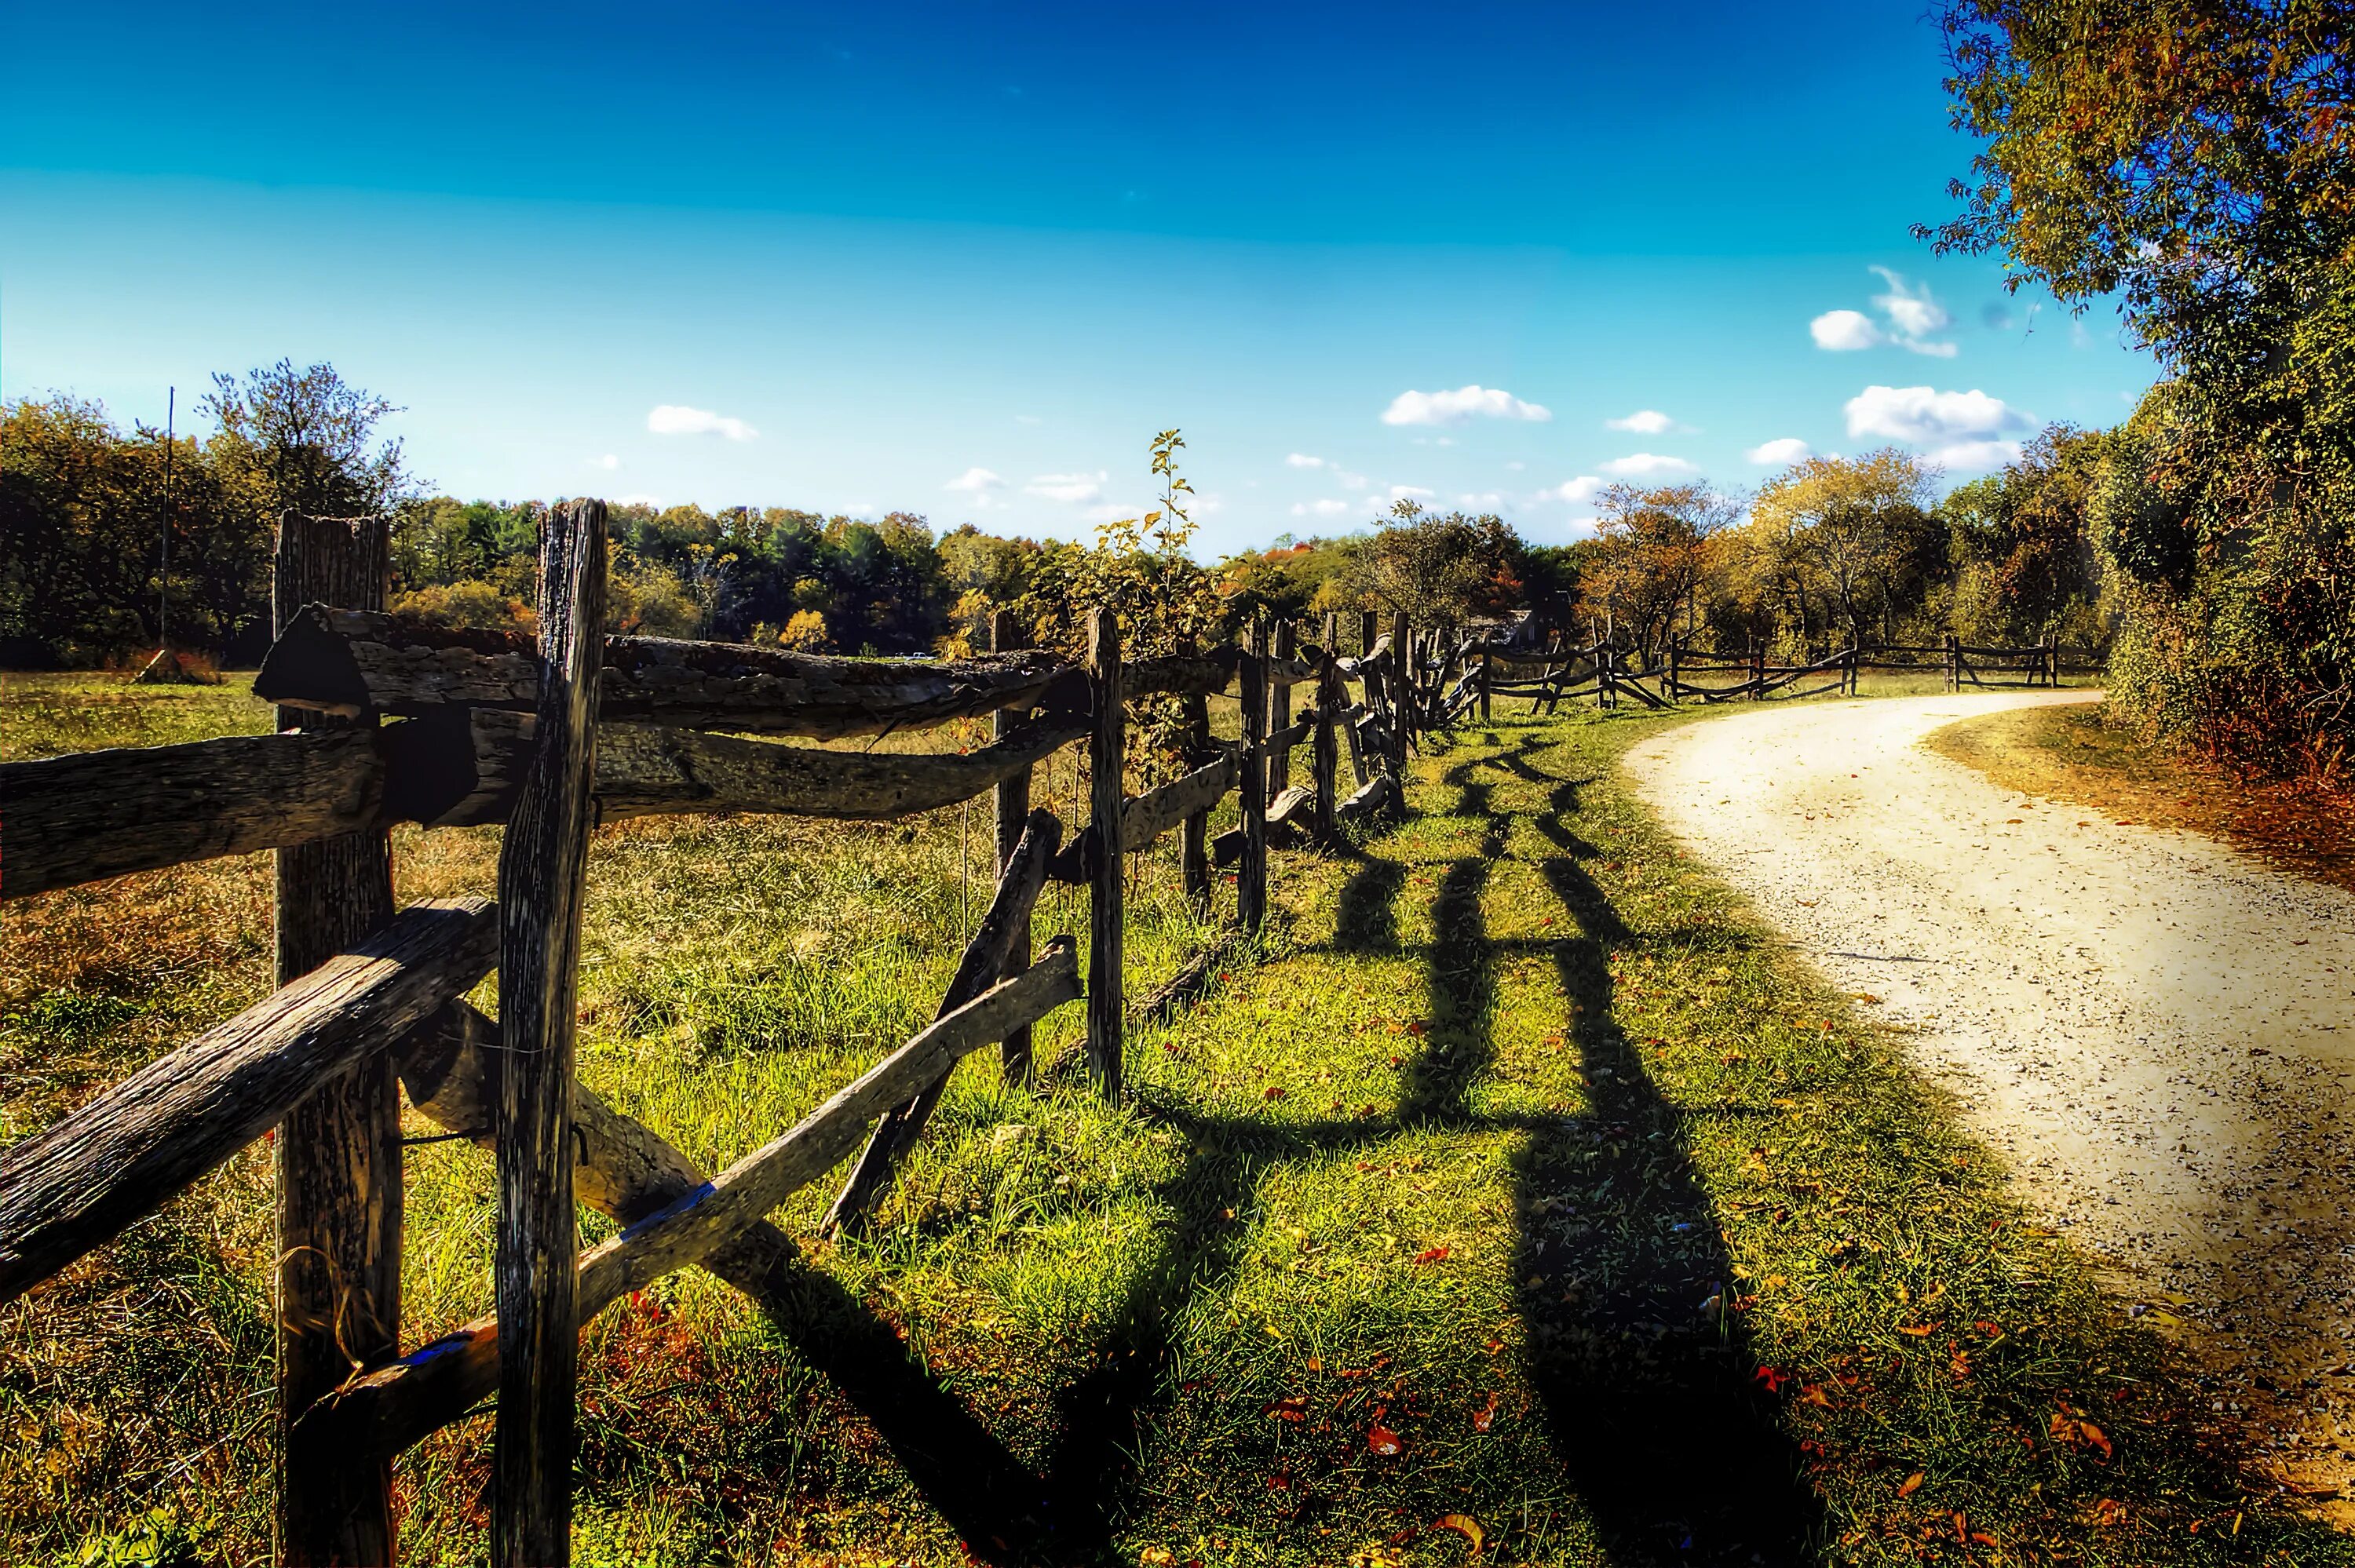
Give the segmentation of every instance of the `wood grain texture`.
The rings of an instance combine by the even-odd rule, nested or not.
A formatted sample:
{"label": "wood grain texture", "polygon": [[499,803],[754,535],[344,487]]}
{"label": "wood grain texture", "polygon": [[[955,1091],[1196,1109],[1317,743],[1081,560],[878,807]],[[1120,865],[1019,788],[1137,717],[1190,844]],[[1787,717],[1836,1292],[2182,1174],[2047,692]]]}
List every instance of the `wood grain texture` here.
{"label": "wood grain texture", "polygon": [[1191,820],[1207,817],[1208,812],[1236,783],[1241,774],[1237,755],[1231,750],[1212,762],[1124,802],[1123,810],[1121,841],[1128,852],[1145,848],[1167,832]]}
{"label": "wood grain texture", "polygon": [[[1389,716],[1391,772],[1402,785],[1407,776],[1408,758],[1413,725],[1414,698],[1412,668],[1413,640],[1409,616],[1402,610],[1393,615],[1390,637],[1391,667],[1384,673],[1392,696],[1391,712]],[[1402,806],[1402,789],[1398,798]]]}
{"label": "wood grain texture", "polygon": [[21,897],[63,886],[218,856],[247,853],[378,827],[385,772],[377,732],[356,727],[212,739],[157,747],[108,749],[0,764],[0,898]]}
{"label": "wood grain texture", "polygon": [[[1186,897],[1199,912],[1207,912],[1210,891],[1208,838],[1209,810],[1207,806],[1186,818],[1181,825],[1180,862],[1181,884]],[[1197,768],[1213,761],[1207,701],[1199,694],[1182,697],[1179,743],[1188,767]],[[1191,650],[1190,637],[1185,647]]]}
{"label": "wood grain texture", "polygon": [[1254,618],[1249,630],[1250,655],[1241,666],[1241,702],[1243,732],[1241,757],[1240,805],[1243,840],[1237,882],[1239,919],[1245,935],[1256,935],[1263,926],[1266,910],[1267,872],[1265,815],[1267,802],[1264,741],[1268,709],[1264,674],[1268,633],[1264,621]]}
{"label": "wood grain texture", "polygon": [[[572,1296],[581,1328],[618,1298],[681,1267],[719,1258],[724,1249],[754,1231],[786,1197],[832,1170],[855,1150],[871,1122],[963,1057],[1081,995],[1076,951],[1069,938],[1057,938],[1024,975],[1000,982],[965,1007],[940,1020],[830,1097],[783,1136],[640,1216],[630,1228],[581,1258]],[[304,1438],[354,1455],[393,1455],[476,1405],[503,1385],[500,1321],[495,1317],[477,1319],[379,1370],[355,1377],[304,1418]]]}
{"label": "wood grain texture", "polygon": [[[274,1435],[280,1482],[274,1524],[280,1559],[295,1565],[389,1562],[396,1547],[389,1475],[385,1467],[315,1463],[287,1443],[293,1420],[357,1364],[378,1364],[398,1349],[403,1184],[397,1087],[389,1057],[379,1051],[288,1108],[274,1142],[277,1281]],[[394,914],[389,839],[382,826],[368,825],[287,845],[276,853],[275,983],[282,988],[382,927]],[[322,518],[289,514],[280,519],[273,572],[273,625],[282,629],[310,601],[381,610],[389,581],[388,518]],[[375,720],[280,709],[279,726],[368,738]]]}
{"label": "wood grain texture", "polygon": [[[1047,868],[1060,841],[1061,825],[1050,810],[1039,810],[1027,821],[982,922],[968,943],[935,1016],[936,1020],[962,1008],[1003,976],[1026,969],[1031,913],[1046,880]],[[947,1085],[946,1073],[883,1115],[822,1224],[822,1234],[859,1231],[889,1187],[897,1164],[916,1143]]]}
{"label": "wood grain texture", "polygon": [[491,1556],[495,1568],[560,1568],[570,1558],[579,1315],[574,1299],[578,1252],[571,1139],[578,949],[592,802],[606,578],[606,514],[602,502],[584,501],[559,508],[549,516],[540,546],[538,705],[532,758],[500,851],[499,879],[503,917],[499,969],[503,1044],[507,1054],[498,1128],[499,1205],[495,1257],[495,1298],[504,1342],[495,1435]]}
{"label": "wood grain texture", "polygon": [[[600,684],[602,711],[608,719],[829,738],[928,726],[1012,707],[1082,705],[1084,682],[1077,672],[1042,652],[957,662],[848,659],[737,644],[615,636],[605,640]],[[438,706],[467,705],[530,712],[537,707],[540,673],[533,643],[518,633],[433,626],[404,616],[360,613],[315,605],[307,607],[274,644],[256,677],[255,694],[282,704],[334,712],[414,715]]]}
{"label": "wood grain texture", "polygon": [[[1329,653],[1316,687],[1311,771],[1316,798],[1312,827],[1320,842],[1332,840],[1337,821],[1335,811],[1338,798],[1338,723],[1340,711],[1347,704],[1347,694]],[[1337,614],[1328,611],[1324,620],[1323,639],[1326,649],[1335,647],[1338,630]]]}
{"label": "wood grain texture", "polygon": [[[1270,681],[1267,690],[1268,713],[1265,728],[1265,776],[1263,783],[1263,798],[1272,800],[1291,786],[1291,751],[1296,741],[1306,738],[1305,727],[1297,736],[1292,732],[1292,684]],[[1295,651],[1295,630],[1289,620],[1278,620],[1267,646],[1271,670],[1291,664]]]}
{"label": "wood grain texture", "polygon": [[[1010,770],[994,785],[993,810],[996,858],[1002,880],[1029,819],[1033,763],[1046,755]],[[1000,1059],[1003,1076],[1009,1085],[1027,1085],[1033,1076],[1032,1032],[1026,1026],[1001,1042]],[[1021,651],[1026,641],[1015,612],[1002,609],[992,613],[988,651],[995,656]],[[1007,747],[1022,726],[1022,709],[1002,707],[992,715],[992,748]],[[1028,927],[1015,936],[999,973],[1013,973],[1028,967],[1030,952]],[[1082,729],[1064,738],[1080,739]]]}
{"label": "wood grain texture", "polygon": [[1090,746],[1090,829],[1095,837],[1091,881],[1090,937],[1087,990],[1085,1060],[1100,1089],[1110,1099],[1122,1092],[1124,875],[1122,821],[1124,805],[1124,696],[1120,631],[1113,610],[1099,608],[1091,616],[1088,667],[1094,722]]}
{"label": "wood grain texture", "polygon": [[378,934],[97,1096],[48,1128],[0,1153],[0,1303],[111,1238],[276,1125],[293,1106],[371,1054],[389,1046],[437,1009],[478,983],[496,961],[496,912],[485,900],[414,904]]}

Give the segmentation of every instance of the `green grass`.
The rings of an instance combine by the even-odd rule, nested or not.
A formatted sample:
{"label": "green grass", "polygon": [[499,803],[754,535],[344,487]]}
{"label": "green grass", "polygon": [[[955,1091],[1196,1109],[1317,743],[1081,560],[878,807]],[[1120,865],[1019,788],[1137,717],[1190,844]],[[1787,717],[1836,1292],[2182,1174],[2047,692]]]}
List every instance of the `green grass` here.
{"label": "green grass", "polygon": [[[1625,712],[1470,726],[1416,763],[1415,818],[1343,854],[1279,854],[1273,927],[1198,1007],[1129,1041],[1130,1102],[1102,1106],[1071,1071],[1077,1008],[1041,1028],[1041,1088],[1009,1091],[986,1060],[966,1065],[865,1242],[805,1245],[805,1276],[774,1321],[698,1273],[675,1277],[601,1319],[584,1350],[580,1562],[671,1563],[988,1560],[1127,1563],[1461,1563],[1478,1528],[1487,1562],[1572,1563],[1993,1561],[2136,1564],[2355,1561],[2339,1537],[2261,1500],[2195,1411],[2194,1376],[2099,1292],[2081,1259],[2009,1205],[1998,1167],[1849,1003],[1797,968],[1722,885],[1683,859],[1617,779],[1619,751],[1667,721]],[[739,821],[623,824],[596,842],[583,971],[582,1078],[703,1161],[720,1164],[767,1139],[923,1021],[986,894],[980,809],[875,828]],[[91,1532],[144,1527],[151,1507],[225,1561],[259,1561],[266,1540],[265,1160],[258,1150],[31,1299],[0,1311],[0,1558],[70,1554]],[[487,1308],[492,1164],[465,1145],[411,1150],[407,1332],[419,1340]],[[146,970],[116,954],[97,985],[52,959],[0,976],[21,1040],[74,1029],[91,1083],[150,1050],[158,1000],[204,953]],[[478,1562],[488,1423],[478,1417],[421,1446],[400,1468],[412,1561]],[[1204,941],[1160,853],[1140,867],[1132,910],[1130,992],[1140,994]],[[402,839],[404,895],[486,885],[495,834],[471,831]],[[9,1110],[70,1092],[21,1086],[39,1051],[3,1058]],[[1036,932],[1084,929],[1084,902],[1054,893]],[[833,1189],[820,1182],[778,1216],[805,1236]],[[1067,761],[1040,790],[1070,818]]]}

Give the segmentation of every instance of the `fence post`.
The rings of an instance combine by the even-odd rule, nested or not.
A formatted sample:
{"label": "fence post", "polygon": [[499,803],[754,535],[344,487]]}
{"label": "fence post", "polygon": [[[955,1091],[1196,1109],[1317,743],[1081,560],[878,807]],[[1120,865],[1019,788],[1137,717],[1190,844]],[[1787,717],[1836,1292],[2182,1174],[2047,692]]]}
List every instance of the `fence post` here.
{"label": "fence post", "polygon": [[1264,738],[1266,730],[1268,684],[1265,655],[1269,638],[1264,621],[1255,614],[1250,621],[1246,653],[1240,669],[1242,730],[1240,801],[1243,842],[1238,879],[1238,906],[1241,924],[1245,933],[1255,936],[1264,924],[1267,863],[1265,817],[1267,798]]}
{"label": "fence post", "polygon": [[1363,609],[1359,615],[1359,653],[1361,659],[1370,652],[1378,638],[1376,612]]}
{"label": "fence post", "polygon": [[1945,689],[1951,692],[1959,690],[1959,662],[1958,639],[1955,634],[1950,631],[1943,638],[1945,669]]}
{"label": "fence post", "polygon": [[1680,646],[1672,635],[1668,641],[1667,663],[1668,689],[1664,694],[1671,704],[1680,700]]}
{"label": "fence post", "polygon": [[[1181,874],[1185,895],[1198,911],[1206,910],[1209,903],[1210,883],[1208,841],[1209,810],[1186,817],[1180,828]],[[1187,694],[1180,699],[1183,726],[1181,740],[1186,766],[1190,769],[1207,766],[1212,759],[1207,698],[1199,693]],[[1199,651],[1191,636],[1184,639],[1178,652],[1190,657]]]}
{"label": "fence post", "polygon": [[1753,639],[1751,649],[1750,676],[1753,685],[1751,699],[1754,701],[1764,700],[1765,694],[1763,689],[1764,678],[1764,644]]}
{"label": "fence post", "polygon": [[[1291,782],[1291,745],[1287,742],[1273,748],[1270,756],[1263,798],[1272,802]],[[1288,728],[1293,719],[1292,686],[1271,680],[1268,685],[1269,708],[1268,729],[1272,732]],[[1274,627],[1272,654],[1276,661],[1289,662],[1294,659],[1296,648],[1295,628],[1289,620],[1279,620]]]}
{"label": "fence post", "polygon": [[[1003,876],[1027,824],[1029,811],[1031,770],[1027,768],[999,783],[994,792],[996,850],[999,875]],[[1000,1057],[1004,1080],[1010,1085],[1028,1084],[1032,1075],[1032,1029],[1026,1024],[1001,1041]],[[1017,618],[1011,610],[1000,609],[992,613],[989,630],[989,652],[1003,655],[1025,644]],[[1030,950],[1028,923],[1011,940],[1005,973],[1017,975],[1028,967]],[[1023,719],[1022,709],[1000,709],[992,715],[992,738],[1002,739]]]}
{"label": "fence post", "polygon": [[1313,826],[1319,842],[1329,842],[1335,833],[1337,800],[1338,740],[1336,731],[1339,709],[1346,705],[1346,696],[1334,666],[1338,616],[1328,611],[1324,620],[1322,633],[1324,654],[1314,687],[1316,722],[1312,752],[1312,771],[1315,794]]}
{"label": "fence post", "polygon": [[1413,716],[1413,679],[1410,650],[1413,635],[1408,616],[1402,609],[1393,614],[1391,672],[1393,691],[1392,708],[1392,770],[1402,802],[1406,779],[1410,728]]}
{"label": "fence post", "polygon": [[574,1187],[572,1118],[577,964],[589,835],[606,590],[606,509],[602,502],[581,500],[551,514],[541,542],[539,577],[539,692],[532,757],[502,844],[499,864],[501,1033],[504,1052],[497,1146],[500,1198],[494,1277],[500,1352],[491,1558],[496,1568],[543,1568],[569,1563],[579,1325],[575,1285],[578,1246]]}
{"label": "fence post", "polygon": [[1597,689],[1598,709],[1615,709],[1617,705],[1614,675],[1616,651],[1607,641],[1597,645],[1595,656],[1598,674]]}
{"label": "fence post", "polygon": [[1121,818],[1124,799],[1124,723],[1120,630],[1114,611],[1099,608],[1091,616],[1088,667],[1094,719],[1090,746],[1092,825],[1096,835],[1092,877],[1090,954],[1088,977],[1086,1059],[1102,1092],[1110,1099],[1120,1096],[1123,1080],[1124,871]]}
{"label": "fence post", "polygon": [[1477,684],[1480,719],[1485,724],[1491,721],[1493,669],[1491,653],[1484,642],[1480,651],[1477,673]]}
{"label": "fence post", "polygon": [[[389,1462],[351,1463],[331,1455],[297,1456],[288,1440],[293,1420],[348,1376],[354,1361],[368,1366],[398,1355],[403,1194],[400,1090],[389,1054],[379,1054],[290,1112],[276,1136],[277,1283],[275,1448],[281,1481],[275,1521],[279,1561],[288,1564],[390,1562],[396,1546]],[[276,984],[283,988],[389,920],[393,903],[389,832],[342,835],[276,852]],[[273,577],[273,623],[282,632],[306,602],[371,610],[385,608],[389,531],[385,518],[321,519],[288,514],[281,518]],[[376,723],[280,707],[279,728],[325,729]]]}

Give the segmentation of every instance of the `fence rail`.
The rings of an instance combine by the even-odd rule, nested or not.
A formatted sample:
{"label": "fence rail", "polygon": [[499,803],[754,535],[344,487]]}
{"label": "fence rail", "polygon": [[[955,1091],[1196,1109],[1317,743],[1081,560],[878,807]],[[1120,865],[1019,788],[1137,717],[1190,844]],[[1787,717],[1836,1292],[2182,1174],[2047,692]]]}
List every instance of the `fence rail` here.
{"label": "fence rail", "polygon": [[[1212,864],[1237,865],[1237,935],[1248,940],[1265,921],[1269,848],[1326,841],[1345,823],[1400,809],[1410,732],[1467,702],[1470,649],[1361,620],[1357,656],[1341,656],[1333,616],[1315,645],[1254,622],[1241,644],[1123,661],[1120,627],[1099,610],[1084,662],[1020,649],[1003,618],[983,659],[886,662],[600,634],[606,514],[588,502],[559,509],[542,543],[539,636],[446,629],[383,611],[383,521],[284,518],[277,567],[280,630],[254,691],[279,706],[284,733],[0,764],[6,813],[0,899],[265,848],[280,853],[281,989],[0,1154],[0,1303],[59,1272],[274,1127],[303,1128],[308,1160],[346,1179],[281,1196],[282,1249],[297,1228],[326,1266],[281,1264],[278,1555],[287,1563],[392,1561],[389,1458],[496,1393],[491,1560],[504,1566],[568,1561],[575,1363],[579,1330],[621,1294],[695,1263],[762,1299],[777,1294],[793,1245],[766,1218],[785,1197],[857,1154],[826,1224],[865,1224],[960,1059],[996,1042],[1009,1079],[1030,1075],[1029,1028],[1064,1004],[1086,1002],[1085,1064],[1107,1093],[1119,1093],[1124,1037],[1121,858],[1177,832],[1188,895],[1207,898]],[[600,821],[667,812],[741,811],[875,820],[995,796],[1000,877],[932,1023],[773,1141],[712,1177],[573,1080],[573,989],[589,832]],[[493,1150],[500,1167],[493,1315],[420,1347],[399,1346],[400,1093],[424,1116]],[[391,907],[388,828],[504,823],[497,898]],[[1133,795],[1124,787],[1128,705],[1175,696],[1186,715],[1186,772]],[[989,716],[993,739],[968,753],[868,754],[748,736],[829,739],[915,730]],[[1088,821],[1074,830],[1028,802],[1031,769],[1064,747],[1084,745],[1092,764]],[[1068,935],[1030,955],[1030,916],[1049,879],[1091,888],[1086,956]],[[576,1198],[624,1223],[620,1236],[577,1256]],[[1205,702],[1232,689],[1243,711],[1239,739],[1213,740]],[[1142,1004],[1166,1012],[1210,972],[1216,948]],[[462,1000],[494,968],[501,982],[496,1022]],[[1208,818],[1232,793],[1241,825],[1212,841]],[[1293,783],[1294,752],[1307,747],[1308,782]]]}

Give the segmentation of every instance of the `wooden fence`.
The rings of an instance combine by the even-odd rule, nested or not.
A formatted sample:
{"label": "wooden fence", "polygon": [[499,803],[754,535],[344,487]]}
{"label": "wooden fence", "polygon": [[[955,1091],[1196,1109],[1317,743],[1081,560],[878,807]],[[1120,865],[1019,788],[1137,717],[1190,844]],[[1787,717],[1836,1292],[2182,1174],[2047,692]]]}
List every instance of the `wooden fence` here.
{"label": "wooden fence", "polygon": [[[1292,626],[1253,626],[1241,646],[1128,660],[1112,614],[1096,611],[1083,663],[1022,650],[1001,616],[987,657],[958,662],[865,662],[741,646],[603,636],[606,510],[592,501],[558,509],[541,544],[538,637],[433,627],[385,613],[386,532],[381,520],[285,519],[276,560],[276,640],[253,689],[279,705],[281,733],[0,764],[6,827],[0,898],[218,855],[277,852],[277,991],[0,1153],[0,1304],[15,1298],[143,1217],[272,1128],[278,1128],[277,1558],[290,1564],[393,1561],[392,1457],[496,1394],[492,1562],[508,1568],[568,1562],[578,1333],[606,1305],[692,1263],[763,1299],[794,1246],[766,1218],[787,1196],[857,1155],[826,1224],[864,1224],[961,1058],[996,1042],[1009,1077],[1031,1074],[1030,1027],[1055,1008],[1085,999],[1085,1065],[1107,1095],[1120,1092],[1127,1005],[1122,951],[1123,855],[1178,832],[1188,892],[1207,899],[1214,864],[1237,867],[1239,931],[1248,939],[1265,919],[1270,844],[1325,841],[1345,821],[1400,809],[1410,731],[1466,707],[1470,647],[1360,617],[1356,657],[1340,656],[1334,617],[1305,647]],[[601,821],[660,813],[742,811],[883,820],[934,808],[994,793],[1000,879],[932,1023],[773,1140],[714,1176],[574,1079],[574,988],[590,831]],[[403,1096],[428,1119],[493,1150],[499,1166],[494,1314],[420,1347],[399,1344]],[[504,822],[496,897],[393,906],[389,827]],[[1133,796],[1124,783],[1129,705],[1156,695],[1183,705],[1189,772]],[[743,738],[868,736],[987,715],[993,738],[971,754],[873,754]],[[1028,800],[1032,768],[1074,744],[1091,758],[1089,820],[1076,833]],[[1086,962],[1068,935],[1029,951],[1030,912],[1049,879],[1091,889]],[[1235,688],[1242,709],[1239,740],[1212,739],[1206,700]],[[620,1221],[617,1236],[581,1255],[575,1201]],[[1142,1006],[1165,1008],[1214,969],[1208,953]],[[486,1019],[462,998],[496,969],[500,1017]],[[1241,825],[1212,840],[1211,808],[1237,793]],[[1294,752],[1307,747],[1307,783],[1292,783]]]}

